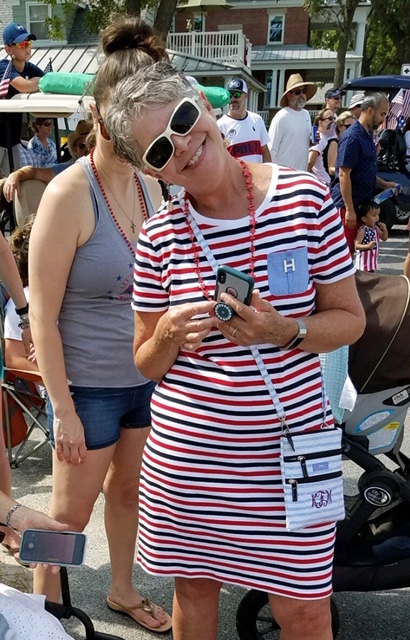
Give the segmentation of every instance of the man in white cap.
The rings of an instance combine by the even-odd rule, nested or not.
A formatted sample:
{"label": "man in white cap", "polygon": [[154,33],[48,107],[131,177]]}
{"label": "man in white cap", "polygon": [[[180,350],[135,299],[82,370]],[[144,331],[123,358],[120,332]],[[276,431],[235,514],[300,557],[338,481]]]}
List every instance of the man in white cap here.
{"label": "man in white cap", "polygon": [[306,102],[314,96],[318,87],[312,82],[305,82],[300,74],[292,74],[287,81],[286,89],[281,98],[280,103],[281,109],[272,119],[269,130],[271,162],[303,171],[307,171],[311,131],[311,119],[308,111],[304,109]]}
{"label": "man in white cap", "polygon": [[246,82],[242,79],[238,78],[234,78],[228,82],[227,89],[231,95],[228,114],[221,117],[217,123],[220,130],[227,144],[227,150],[233,156],[249,162],[270,162],[271,158],[268,146],[269,138],[264,121],[259,115],[253,112],[247,111],[246,106],[248,90]]}
{"label": "man in white cap", "polygon": [[361,107],[362,103],[365,98],[365,94],[363,93],[360,93],[353,95],[348,108],[352,115],[357,119],[359,119],[361,112]]}

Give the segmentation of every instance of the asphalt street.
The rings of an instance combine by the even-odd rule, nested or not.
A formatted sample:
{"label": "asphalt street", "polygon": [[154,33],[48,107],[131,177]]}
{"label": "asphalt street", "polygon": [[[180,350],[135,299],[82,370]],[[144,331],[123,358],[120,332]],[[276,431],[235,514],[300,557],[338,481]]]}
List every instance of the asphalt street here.
{"label": "asphalt street", "polygon": [[[105,599],[109,584],[109,562],[103,522],[103,501],[100,497],[86,531],[88,535],[88,546],[86,564],[78,569],[70,569],[69,573],[72,599],[73,604],[85,610],[92,618],[97,630],[117,635],[125,640],[141,640],[150,638],[153,634],[144,630],[130,620],[107,609]],[[339,593],[334,596],[340,613],[340,629],[337,640],[410,640],[410,589],[373,593]],[[47,510],[51,491],[51,457],[48,446],[26,461],[17,469],[13,470],[13,491],[16,499],[35,508]],[[227,585],[223,588],[220,604],[220,625],[218,640],[233,640],[237,637],[235,625],[236,609],[245,592],[242,588]],[[381,248],[380,268],[387,273],[402,273],[403,262],[407,252],[408,234],[404,229],[394,229],[390,238]],[[173,586],[171,579],[158,579],[147,575],[135,566],[135,583],[143,594],[171,611]],[[76,640],[84,638],[80,626],[71,622],[65,626]],[[407,434],[404,447],[406,453],[410,455],[410,421],[407,417]],[[349,467],[346,471],[348,481],[355,482],[355,471]]]}

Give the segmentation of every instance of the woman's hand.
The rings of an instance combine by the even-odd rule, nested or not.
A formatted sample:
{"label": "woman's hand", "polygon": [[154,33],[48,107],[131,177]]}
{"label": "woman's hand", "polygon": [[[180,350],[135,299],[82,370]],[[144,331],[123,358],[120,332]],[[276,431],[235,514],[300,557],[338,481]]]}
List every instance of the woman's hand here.
{"label": "woman's hand", "polygon": [[287,344],[298,331],[298,325],[294,319],[281,316],[269,302],[261,298],[258,290],[254,290],[252,295],[251,304],[252,308],[237,300],[228,294],[222,293],[221,300],[227,303],[234,309],[235,313],[231,321],[227,322],[216,321],[215,324],[224,336],[235,344],[246,346],[269,343],[279,346]]}
{"label": "woman's hand", "polygon": [[61,418],[54,416],[53,427],[56,453],[57,457],[60,462],[64,461],[70,464],[79,464],[85,461],[87,449],[85,443],[84,428],[77,414],[73,412]]}
{"label": "woman's hand", "polygon": [[207,315],[211,313],[215,305],[214,301],[191,304],[189,303],[170,308],[166,314],[162,317],[157,326],[157,330],[160,332],[162,339],[171,340],[175,343],[182,349],[189,351],[194,351],[201,346],[203,339],[208,335],[215,323],[214,318]]}
{"label": "woman's hand", "polygon": [[13,198],[14,198],[15,192],[20,193],[20,177],[17,170],[10,174],[7,178],[3,186],[3,193],[5,198],[8,202],[12,202]]}

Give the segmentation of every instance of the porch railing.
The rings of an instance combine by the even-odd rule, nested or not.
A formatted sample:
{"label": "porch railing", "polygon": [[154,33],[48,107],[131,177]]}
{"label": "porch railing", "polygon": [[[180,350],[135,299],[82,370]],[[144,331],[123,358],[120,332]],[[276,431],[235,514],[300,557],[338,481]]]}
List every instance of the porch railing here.
{"label": "porch railing", "polygon": [[250,67],[251,61],[251,44],[241,30],[235,31],[199,32],[194,31],[179,33],[170,33],[168,36],[167,46],[170,49],[183,54],[192,55],[217,61],[246,66]]}

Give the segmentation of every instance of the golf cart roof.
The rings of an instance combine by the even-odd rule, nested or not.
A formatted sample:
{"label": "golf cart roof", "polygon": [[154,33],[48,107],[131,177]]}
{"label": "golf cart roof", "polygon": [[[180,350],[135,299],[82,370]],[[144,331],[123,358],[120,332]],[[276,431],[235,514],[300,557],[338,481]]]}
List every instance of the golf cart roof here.
{"label": "golf cart roof", "polygon": [[371,76],[353,79],[345,83],[341,88],[345,91],[353,90],[372,91],[395,90],[404,89],[410,89],[410,77],[402,75],[380,75],[378,76]]}
{"label": "golf cart roof", "polygon": [[77,95],[49,94],[37,92],[25,94],[21,93],[8,100],[0,100],[0,113],[29,113],[36,117],[68,117],[75,113],[80,113],[84,115],[89,111],[89,104],[92,100],[92,96],[85,96],[82,98]]}

